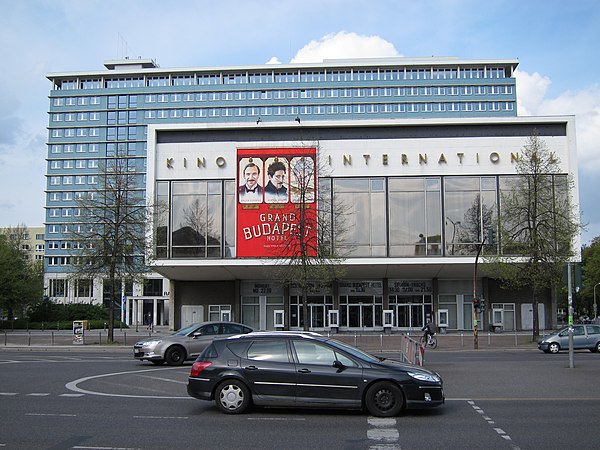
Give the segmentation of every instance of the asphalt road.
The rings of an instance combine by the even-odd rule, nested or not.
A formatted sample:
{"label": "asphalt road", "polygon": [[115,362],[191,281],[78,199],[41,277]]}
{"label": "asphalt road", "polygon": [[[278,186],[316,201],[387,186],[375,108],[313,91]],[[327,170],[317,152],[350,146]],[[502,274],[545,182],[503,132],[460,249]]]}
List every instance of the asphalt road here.
{"label": "asphalt road", "polygon": [[426,366],[439,372],[444,379],[447,403],[436,410],[409,412],[393,419],[376,419],[362,412],[265,409],[255,409],[244,415],[230,416],[219,413],[212,403],[189,398],[185,391],[191,363],[174,369],[135,361],[126,349],[105,350],[95,349],[63,351],[52,349],[45,351],[0,348],[0,448],[15,449],[292,449],[322,448],[335,449],[549,449],[570,447],[589,449],[600,447],[600,438],[595,431],[600,414],[600,355],[584,352],[575,353],[575,368],[568,369],[568,354],[549,355],[533,350],[428,351],[426,355]]}

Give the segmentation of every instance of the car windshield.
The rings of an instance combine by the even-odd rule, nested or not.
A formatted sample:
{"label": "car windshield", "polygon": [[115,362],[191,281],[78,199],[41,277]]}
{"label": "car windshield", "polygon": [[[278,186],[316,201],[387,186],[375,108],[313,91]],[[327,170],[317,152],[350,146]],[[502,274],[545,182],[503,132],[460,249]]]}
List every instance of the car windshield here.
{"label": "car windshield", "polygon": [[183,328],[179,330],[172,335],[176,336],[183,336],[187,335],[193,331],[198,328],[199,324],[194,324],[187,327]]}
{"label": "car windshield", "polygon": [[380,362],[381,359],[375,356],[363,351],[359,349],[334,339],[329,339],[331,340],[326,341],[333,346],[350,354],[361,359],[361,360],[369,362]]}

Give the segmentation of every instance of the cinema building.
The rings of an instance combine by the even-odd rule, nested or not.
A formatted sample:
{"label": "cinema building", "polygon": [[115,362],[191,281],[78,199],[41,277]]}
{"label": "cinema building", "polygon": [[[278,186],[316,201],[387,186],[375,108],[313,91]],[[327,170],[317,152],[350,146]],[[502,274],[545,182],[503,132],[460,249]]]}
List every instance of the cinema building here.
{"label": "cinema building", "polygon": [[[46,250],[48,283],[68,272],[68,260],[56,267],[50,258],[61,256],[61,242],[69,242],[67,223],[49,212],[73,207],[63,193],[94,188],[89,182],[100,159],[125,158],[144,183],[147,198],[161,208],[153,228],[154,256],[151,263],[155,279],[162,279],[162,295],[154,299],[153,308],[172,329],[197,321],[218,319],[235,320],[263,330],[309,328],[316,331],[403,331],[420,329],[429,315],[449,331],[472,330],[474,293],[486,299],[479,329],[527,330],[532,328],[531,292],[504,290],[494,278],[474,266],[484,236],[493,235],[502,191],[515,175],[515,164],[529,136],[536,132],[560,160],[561,173],[555,175],[557,187],[568,177],[578,183],[574,117],[518,117],[516,113],[515,60],[461,60],[448,58],[327,61],[323,63],[216,68],[162,69],[149,60],[111,61],[104,71],[52,75],[48,193],[60,199],[60,207],[48,200],[47,233],[59,248]],[[344,275],[326,283],[315,281],[308,295],[308,316],[303,313],[300,287],[280,282],[276,275],[284,247],[296,225],[299,209],[318,214],[319,202],[341,206],[344,228],[331,233]],[[551,327],[556,319],[556,294],[549,291],[539,307],[541,329]],[[148,300],[133,293],[124,297],[125,318],[130,322],[140,318],[139,301]],[[62,164],[67,159],[86,181],[74,190],[62,183],[72,172]],[[301,192],[298,171],[313,173],[308,189]],[[485,252],[497,251],[498,242],[485,244]],[[573,205],[577,205],[578,191],[575,183]],[[306,235],[317,240],[315,229]]]}

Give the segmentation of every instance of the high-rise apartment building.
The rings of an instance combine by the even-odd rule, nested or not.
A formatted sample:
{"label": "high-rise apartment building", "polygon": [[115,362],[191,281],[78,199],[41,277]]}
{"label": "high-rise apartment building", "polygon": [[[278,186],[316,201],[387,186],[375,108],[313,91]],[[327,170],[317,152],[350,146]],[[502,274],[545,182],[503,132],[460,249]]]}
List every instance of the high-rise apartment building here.
{"label": "high-rise apartment building", "polygon": [[[155,271],[143,285],[124,286],[124,319],[131,324],[150,313],[156,321],[176,328],[192,321],[230,317],[261,329],[301,328],[307,319],[312,330],[335,328],[345,330],[416,329],[431,315],[451,329],[471,329],[473,247],[489,226],[483,216],[475,219],[476,237],[468,236],[465,218],[474,201],[496,210],[504,176],[514,175],[514,162],[520,148],[535,128],[563,158],[565,176],[577,173],[572,118],[517,118],[515,74],[518,60],[465,60],[433,57],[326,61],[308,64],[163,69],[150,59],[107,61],[104,70],[49,74],[50,90],[46,215],[46,288],[55,301],[102,301],[102,281],[69,280],[73,227],[77,227],[77,200],[98,186],[98,169],[106,159],[123,159],[151,200],[161,199],[170,206],[163,223],[156,224],[157,241]],[[269,257],[265,242],[254,248],[245,241],[279,225],[248,215],[252,209],[271,217],[294,204],[290,174],[294,160],[305,157],[327,161],[332,171],[325,179],[334,198],[345,198],[356,206],[347,265],[348,278],[318,289],[311,296],[308,318],[304,318],[294,286],[282,286],[268,276]],[[478,289],[489,296],[490,308],[484,322],[510,329],[527,328],[530,312],[525,297],[507,299],[493,280],[478,277]],[[264,193],[253,207],[245,205],[237,186],[243,184],[244,163],[258,161],[259,184],[266,186],[274,162],[285,162],[281,174],[290,193],[276,205]],[[204,231],[185,223],[191,205],[203,205]],[[552,305],[549,299],[543,312],[550,321]]]}

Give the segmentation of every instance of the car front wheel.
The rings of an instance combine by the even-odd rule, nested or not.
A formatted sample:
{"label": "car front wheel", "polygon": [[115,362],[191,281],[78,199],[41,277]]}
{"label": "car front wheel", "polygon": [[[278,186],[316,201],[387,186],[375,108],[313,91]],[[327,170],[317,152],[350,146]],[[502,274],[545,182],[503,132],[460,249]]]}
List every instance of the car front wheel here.
{"label": "car front wheel", "polygon": [[390,417],[398,415],[404,406],[404,397],[399,387],[391,382],[384,381],[376,383],[369,388],[366,394],[365,403],[367,409],[371,415],[378,417]]}
{"label": "car front wheel", "polygon": [[250,394],[249,390],[245,384],[237,380],[226,380],[217,387],[215,394],[215,401],[218,408],[223,412],[229,414],[239,414],[244,412],[250,404]]}
{"label": "car front wheel", "polygon": [[185,351],[182,347],[178,346],[174,346],[169,348],[165,354],[165,360],[169,366],[178,366],[184,363],[185,357]]}
{"label": "car front wheel", "polygon": [[560,345],[557,343],[550,343],[548,348],[549,352],[554,354],[559,352],[560,350]]}

